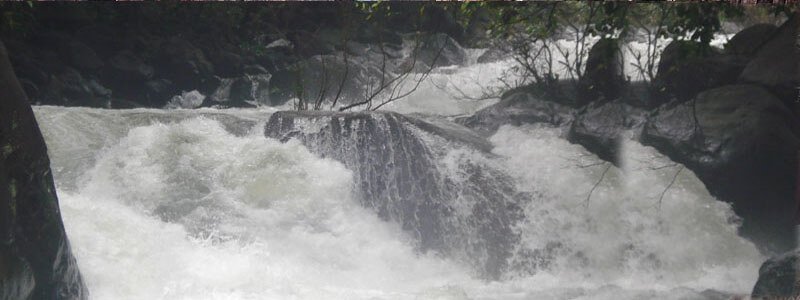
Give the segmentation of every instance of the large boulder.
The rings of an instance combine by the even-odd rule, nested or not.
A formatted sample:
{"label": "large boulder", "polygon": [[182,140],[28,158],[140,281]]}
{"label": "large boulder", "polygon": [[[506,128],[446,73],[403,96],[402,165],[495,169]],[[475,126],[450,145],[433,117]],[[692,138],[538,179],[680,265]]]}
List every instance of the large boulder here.
{"label": "large boulder", "polygon": [[422,251],[435,251],[472,264],[483,277],[497,279],[507,268],[518,238],[511,230],[522,214],[511,180],[503,173],[478,159],[454,159],[446,150],[454,147],[473,150],[479,154],[489,148],[483,138],[456,124],[443,127],[419,119],[389,112],[337,113],[312,111],[274,113],[266,125],[265,133],[269,137],[284,140],[296,138],[317,155],[338,160],[354,173],[354,185],[363,206],[373,210],[383,219],[396,222],[415,239],[417,247]]}
{"label": "large boulder", "polygon": [[[337,104],[346,104],[365,100],[365,90],[378,93],[382,77],[388,80],[395,77],[393,72],[394,66],[389,62],[384,70],[380,70],[381,58],[370,57],[373,53],[369,53],[365,56],[356,56],[348,55],[346,61],[343,53],[313,56],[296,64],[291,69],[278,71],[272,78],[270,92],[270,103],[281,104],[300,93],[306,101],[313,103],[322,98],[328,105],[338,96]],[[389,89],[384,87],[384,91]]]}
{"label": "large boulder", "polygon": [[4,99],[0,103],[0,175],[0,259],[0,299],[86,299],[87,293],[75,260],[72,254],[60,216],[58,201],[44,141],[31,108],[13,72],[4,46],[0,43],[0,96]]}
{"label": "large boulder", "polygon": [[251,107],[259,105],[267,105],[272,104],[270,97],[270,81],[272,77],[263,67],[256,65],[251,65],[244,68],[245,75],[235,78],[224,78],[217,89],[211,96],[209,100],[206,104],[227,107]]}
{"label": "large boulder", "polygon": [[420,36],[421,43],[418,47],[416,57],[413,53],[409,59],[417,58],[414,66],[415,70],[426,70],[429,66],[440,67],[456,65],[461,65],[467,61],[466,51],[460,46],[458,42],[446,34],[442,33]]}
{"label": "large boulder", "polygon": [[786,103],[792,105],[798,98],[797,86],[800,82],[800,72],[798,68],[800,61],[800,54],[797,49],[797,38],[800,25],[800,17],[796,12],[795,15],[782,25],[769,40],[760,47],[755,56],[746,66],[739,77],[741,82],[758,84],[765,87]]}
{"label": "large boulder", "polygon": [[504,96],[501,101],[483,109],[468,117],[456,120],[466,126],[485,134],[490,134],[494,132],[502,125],[512,125],[517,126],[525,124],[543,123],[558,126],[567,124],[574,119],[575,109],[571,107],[551,101],[544,100],[528,91],[521,90]]}
{"label": "large boulder", "polygon": [[52,77],[50,82],[43,91],[42,99],[47,103],[70,106],[108,107],[112,92],[93,79],[86,79],[77,71],[71,68],[67,67],[64,71]]}
{"label": "large boulder", "polygon": [[771,258],[763,263],[759,270],[759,277],[753,289],[752,294],[753,299],[795,299],[800,297],[800,279],[798,271],[800,268],[800,253],[797,249],[778,256]]}
{"label": "large boulder", "polygon": [[734,35],[725,45],[724,51],[729,54],[750,56],[754,55],[757,51],[772,35],[776,31],[777,27],[771,24],[764,23],[762,24],[757,24],[744,29]]}
{"label": "large boulder", "polygon": [[161,45],[162,50],[160,54],[156,59],[160,73],[165,74],[166,78],[171,80],[177,87],[183,90],[192,90],[197,89],[203,92],[207,92],[204,88],[214,79],[214,70],[213,66],[208,60],[202,50],[196,47],[190,42],[184,39],[177,37],[173,37]]}
{"label": "large boulder", "polygon": [[652,104],[659,105],[674,99],[684,101],[692,98],[699,92],[713,88],[735,83],[739,75],[747,63],[747,59],[736,55],[726,55],[714,48],[702,45],[696,42],[676,40],[667,45],[661,55],[656,76],[653,81],[654,100]]}
{"label": "large boulder", "polygon": [[154,68],[138,55],[128,50],[124,50],[115,54],[108,60],[103,69],[100,79],[103,85],[106,86],[112,90],[115,98],[124,99],[124,101],[140,103],[145,106],[153,107],[165,103],[167,99],[162,102],[152,102],[145,96],[147,89],[146,83],[154,76],[155,72]]}
{"label": "large boulder", "polygon": [[70,62],[74,67],[84,71],[96,71],[103,67],[104,63],[95,51],[85,44],[77,40],[73,40],[69,42],[67,54]]}
{"label": "large boulder", "polygon": [[420,29],[424,31],[445,34],[459,41],[463,41],[465,32],[463,27],[457,22],[453,14],[446,9],[444,5],[429,5],[422,11],[422,15]]}
{"label": "large boulder", "polygon": [[710,192],[721,200],[732,203],[735,212],[745,220],[740,232],[758,243],[763,249],[784,251],[794,243],[792,232],[795,208],[793,199],[795,179],[797,175],[797,152],[799,147],[797,119],[787,107],[771,93],[755,85],[731,85],[702,92],[693,100],[685,102],[674,102],[659,108],[645,125],[641,137],[643,143],[650,145],[693,170],[706,185]]}
{"label": "large boulder", "polygon": [[586,62],[586,67],[585,72],[579,83],[578,98],[583,104],[599,100],[611,100],[620,97],[626,81],[624,77],[622,55],[618,39],[602,38],[590,49]]}
{"label": "large boulder", "polygon": [[477,63],[489,63],[511,58],[513,54],[513,50],[508,43],[500,42],[495,42],[487,48],[485,52],[480,55],[477,59]]}
{"label": "large boulder", "polygon": [[569,141],[581,145],[604,160],[616,163],[620,160],[619,151],[621,139],[625,130],[641,126],[645,119],[643,110],[635,108],[625,104],[620,101],[613,101],[604,103],[596,102],[588,105],[580,111],[571,125],[568,137]]}

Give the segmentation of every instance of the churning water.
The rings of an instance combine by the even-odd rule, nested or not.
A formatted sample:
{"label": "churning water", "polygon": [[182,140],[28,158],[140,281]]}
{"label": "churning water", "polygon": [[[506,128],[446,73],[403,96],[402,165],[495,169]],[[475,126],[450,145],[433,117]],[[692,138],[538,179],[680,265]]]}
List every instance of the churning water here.
{"label": "churning water", "polygon": [[[467,261],[433,251],[419,252],[414,237],[397,222],[385,220],[361,204],[353,187],[358,176],[341,162],[314,154],[295,139],[281,141],[265,137],[264,126],[274,110],[172,110],[138,109],[124,111],[80,108],[34,107],[49,148],[65,226],[92,299],[653,299],[711,299],[715,293],[748,294],[756,279],[762,257],[752,243],[736,235],[736,217],[728,204],[715,200],[691,171],[635,141],[623,142],[623,163],[618,167],[602,161],[588,151],[561,138],[561,129],[543,126],[503,127],[490,138],[491,153],[437,144],[437,168],[453,181],[468,175],[457,165],[474,160],[502,171],[525,200],[518,203],[524,217],[512,225],[517,248],[503,274],[495,280],[487,280]],[[425,111],[445,115],[466,113],[487,104],[446,99],[451,105],[442,106],[434,101],[442,90],[430,85],[408,101],[389,106],[398,111]],[[496,64],[471,65],[460,71],[466,77],[501,68]],[[419,132],[419,141],[434,142]]]}

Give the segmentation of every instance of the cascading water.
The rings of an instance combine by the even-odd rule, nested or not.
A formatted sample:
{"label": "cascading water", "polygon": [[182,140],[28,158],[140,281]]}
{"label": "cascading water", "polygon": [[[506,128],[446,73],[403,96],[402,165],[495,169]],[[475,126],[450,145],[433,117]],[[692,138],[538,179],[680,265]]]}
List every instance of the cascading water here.
{"label": "cascading water", "polygon": [[[736,218],[729,205],[715,200],[690,170],[633,141],[623,141],[623,160],[618,168],[562,138],[561,129],[543,126],[503,127],[486,141],[436,115],[463,114],[486,104],[446,98],[455,108],[440,107],[419,95],[445,97],[435,84],[425,83],[414,97],[388,106],[396,111],[430,113],[416,118],[390,113],[353,115],[359,119],[333,131],[331,118],[293,120],[291,130],[273,128],[292,115],[265,109],[241,110],[109,110],[51,107],[34,107],[49,148],[66,229],[93,299],[681,299],[710,299],[724,293],[747,294],[755,281],[762,257],[751,243],[736,235]],[[470,66],[432,75],[433,79],[451,76],[474,77],[487,69],[500,70],[503,62]],[[342,137],[325,136],[344,132],[351,136]]]}

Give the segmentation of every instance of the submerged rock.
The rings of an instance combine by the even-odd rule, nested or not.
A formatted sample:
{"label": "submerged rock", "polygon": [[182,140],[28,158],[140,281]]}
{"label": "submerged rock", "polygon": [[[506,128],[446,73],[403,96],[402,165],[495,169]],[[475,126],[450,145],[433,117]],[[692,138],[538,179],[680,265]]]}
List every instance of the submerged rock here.
{"label": "submerged rock", "polygon": [[437,251],[469,262],[478,269],[483,277],[496,279],[504,272],[518,238],[511,228],[522,215],[510,179],[489,165],[469,158],[454,162],[448,152],[451,146],[481,153],[485,145],[478,136],[466,130],[454,130],[434,125],[422,120],[389,112],[355,113],[306,112],[279,112],[272,115],[265,129],[266,136],[283,140],[294,138],[299,140],[316,154],[338,160],[355,173],[355,190],[359,193],[362,205],[377,212],[381,218],[400,223],[403,229],[415,238],[418,248],[423,251]]}
{"label": "submerged rock", "polygon": [[0,299],[86,299],[87,293],[75,260],[72,254],[61,219],[46,146],[28,101],[13,72],[4,46],[0,43],[0,94],[3,100],[0,104],[0,186]]}
{"label": "submerged rock", "polygon": [[771,258],[762,264],[759,270],[759,276],[751,295],[755,299],[786,299],[800,297],[800,277],[798,277],[798,269],[800,269],[800,253],[797,249],[779,256]]}

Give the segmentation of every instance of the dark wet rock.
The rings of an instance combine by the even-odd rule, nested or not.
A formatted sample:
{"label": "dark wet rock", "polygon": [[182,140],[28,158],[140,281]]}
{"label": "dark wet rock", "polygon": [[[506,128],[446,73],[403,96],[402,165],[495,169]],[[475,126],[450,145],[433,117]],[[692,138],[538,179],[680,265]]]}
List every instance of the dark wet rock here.
{"label": "dark wet rock", "polygon": [[333,53],[335,50],[334,44],[327,43],[320,39],[319,35],[303,30],[297,30],[287,35],[289,40],[294,46],[294,50],[300,57],[309,57],[317,55],[324,55]]}
{"label": "dark wet rock", "polygon": [[465,63],[467,59],[466,51],[461,47],[457,41],[446,34],[440,33],[425,37],[422,37],[423,41],[418,50],[417,59],[418,63],[424,63],[425,66],[431,66],[432,64],[436,67],[450,66],[455,65],[460,65]]}
{"label": "dark wet rock", "polygon": [[0,299],[84,299],[88,296],[75,260],[72,254],[61,219],[55,188],[47,154],[46,146],[30,106],[13,72],[4,46],[0,45],[0,93],[3,99],[0,103],[0,175],[0,259]]}
{"label": "dark wet rock", "polygon": [[771,93],[755,85],[731,85],[703,92],[692,101],[676,102],[660,107],[646,123],[641,136],[642,142],[655,147],[674,161],[682,163],[695,172],[712,194],[721,200],[732,203],[735,212],[745,220],[740,232],[766,249],[783,251],[793,243],[792,229],[795,206],[793,199],[799,143],[797,120],[789,109]]}
{"label": "dark wet rock", "polygon": [[798,271],[800,268],[800,252],[794,250],[779,256],[773,257],[763,263],[759,270],[759,276],[751,295],[755,299],[791,299],[800,297],[800,279]]}
{"label": "dark wet rock", "polygon": [[270,82],[272,75],[259,65],[248,65],[243,68],[244,75],[234,78],[221,78],[219,86],[211,95],[205,105],[224,107],[253,107],[259,105],[267,105],[272,104],[270,100]]}
{"label": "dark wet rock", "polygon": [[76,31],[74,39],[85,44],[92,49],[102,58],[108,58],[119,52],[123,47],[118,28],[112,28],[105,26],[98,25],[84,27]]}
{"label": "dark wet rock", "polygon": [[702,299],[707,300],[729,300],[742,299],[736,297],[741,297],[741,295],[734,294],[726,292],[710,289],[706,289],[700,293],[704,298]]}
{"label": "dark wet rock", "polygon": [[454,175],[439,167],[448,145],[472,148],[479,152],[485,143],[473,144],[481,138],[465,129],[456,130],[440,127],[422,120],[389,112],[355,113],[305,112],[279,112],[272,115],[264,130],[268,137],[284,140],[296,138],[316,154],[340,161],[349,169],[354,171],[355,183],[362,205],[375,211],[381,218],[399,223],[403,229],[414,237],[421,251],[435,251],[469,262],[486,278],[498,278],[506,268],[517,238],[511,229],[521,213],[510,180],[491,166],[471,161],[457,162],[458,168],[471,175],[465,178]]}
{"label": "dark wet rock", "polygon": [[640,111],[634,111],[634,109],[618,101],[603,103],[591,103],[580,112],[572,123],[568,136],[568,141],[581,145],[604,160],[618,163],[619,159],[618,152],[621,139],[624,131],[640,123],[641,119],[635,118],[644,114]]}
{"label": "dark wet rock", "polygon": [[269,86],[271,75],[268,73],[262,73],[258,74],[248,74],[243,77],[236,80],[231,84],[230,99],[231,103],[238,106],[242,106],[246,103],[268,104],[270,103],[269,94]]}
{"label": "dark wet rock", "polygon": [[755,56],[747,65],[742,72],[739,81],[747,83],[754,83],[765,87],[771,92],[775,94],[788,105],[792,105],[798,98],[797,86],[800,82],[800,73],[797,68],[800,63],[800,54],[796,45],[798,33],[800,26],[800,17],[796,15],[779,27],[773,36],[760,47]]}
{"label": "dark wet rock", "polygon": [[199,89],[210,82],[214,76],[214,70],[213,66],[207,59],[203,51],[196,47],[190,42],[178,37],[173,37],[162,44],[162,51],[156,60],[158,64],[159,70],[179,88],[184,90]]}
{"label": "dark wet rock", "polygon": [[148,64],[142,59],[131,51],[124,50],[109,59],[107,69],[105,75],[109,77],[109,80],[119,82],[119,85],[123,85],[132,81],[145,81],[151,78],[154,74],[154,68]]}
{"label": "dark wet rock", "polygon": [[486,51],[477,58],[477,63],[488,63],[503,60],[512,57],[513,53],[511,48],[508,44],[502,43],[495,43],[489,47]]}
{"label": "dark wet rock", "polygon": [[36,99],[40,99],[40,93],[39,89],[36,85],[36,84],[26,79],[20,79],[19,82],[25,93],[29,99],[32,103],[36,103]]}
{"label": "dark wet rock", "polygon": [[70,41],[68,51],[69,59],[73,66],[81,70],[90,71],[95,71],[101,69],[104,65],[104,63],[94,50],[89,47],[85,44],[75,40]]}
{"label": "dark wet rock", "polygon": [[[14,51],[9,53],[9,57],[14,67],[14,69],[20,78],[26,79],[37,85],[43,85],[48,83],[50,79],[49,73],[51,73],[42,63],[41,58],[37,57],[38,51],[32,50],[29,45],[17,44],[17,47],[8,47],[9,51]],[[13,45],[11,42],[9,45]]]}
{"label": "dark wet rock", "polygon": [[586,62],[586,66],[584,74],[579,83],[578,99],[580,99],[580,105],[591,102],[601,100],[610,100],[618,98],[622,93],[626,82],[624,77],[622,55],[618,40],[605,38],[594,44],[589,52]]}
{"label": "dark wet rock", "polygon": [[[364,57],[349,57],[345,63],[344,55],[340,54],[320,55],[309,58],[301,63],[300,81],[290,82],[283,81],[284,85],[288,82],[289,86],[276,86],[284,89],[295,90],[302,86],[303,96],[307,101],[314,102],[320,98],[331,102],[339,95],[338,103],[345,104],[364,100],[364,89],[369,86],[376,87],[379,83],[382,73],[378,67],[371,63],[366,61]],[[391,76],[387,67],[386,76]]]}
{"label": "dark wet rock", "polygon": [[164,105],[169,100],[180,92],[171,81],[161,78],[157,79],[153,79],[145,82],[143,92],[143,100],[145,101],[139,100],[142,102],[153,106],[160,107]]}
{"label": "dark wet rock", "polygon": [[570,123],[574,118],[575,109],[555,102],[543,100],[526,91],[520,91],[506,96],[499,102],[477,112],[472,116],[459,119],[458,122],[478,131],[485,134],[490,134],[494,132],[502,125],[512,125],[517,126],[526,124],[543,123],[559,126]]}
{"label": "dark wet rock", "polygon": [[491,25],[492,17],[491,13],[488,8],[479,7],[472,15],[464,31],[465,35],[464,39],[466,47],[475,48],[480,48],[485,47],[492,41],[487,34],[487,32]]}
{"label": "dark wet rock", "polygon": [[450,13],[442,6],[435,5],[425,6],[425,8],[422,15],[421,30],[429,32],[442,33],[447,35],[457,40],[463,41],[464,35],[464,29],[455,19],[452,13]]}
{"label": "dark wet rock", "polygon": [[111,96],[111,91],[104,87],[95,80],[86,80],[77,70],[67,67],[64,71],[53,76],[49,83],[45,87],[41,96],[41,102],[46,104],[73,106],[107,107]]}
{"label": "dark wet rock", "polygon": [[692,98],[700,92],[713,88],[735,83],[747,63],[747,59],[739,56],[731,55],[725,55],[713,48],[703,46],[696,42],[686,41],[672,41],[664,50],[661,56],[656,77],[653,81],[654,98],[659,100],[654,102],[657,106],[673,99],[684,101]]}
{"label": "dark wet rock", "polygon": [[155,72],[153,67],[142,59],[139,55],[127,50],[123,50],[112,57],[108,60],[100,78],[102,84],[107,87],[112,91],[114,98],[132,102],[139,103],[144,106],[157,107],[162,106],[169,98],[162,100],[164,102],[149,102],[154,99],[149,99],[147,95],[149,91],[146,84],[153,78]]}
{"label": "dark wet rock", "polygon": [[730,54],[750,56],[756,53],[759,48],[767,41],[768,41],[772,34],[776,31],[777,27],[771,24],[756,24],[740,31],[727,42],[725,46],[725,52]]}
{"label": "dark wet rock", "polygon": [[213,65],[217,76],[224,77],[233,77],[242,73],[245,62],[245,58],[233,51],[221,49],[209,55],[209,60]]}

